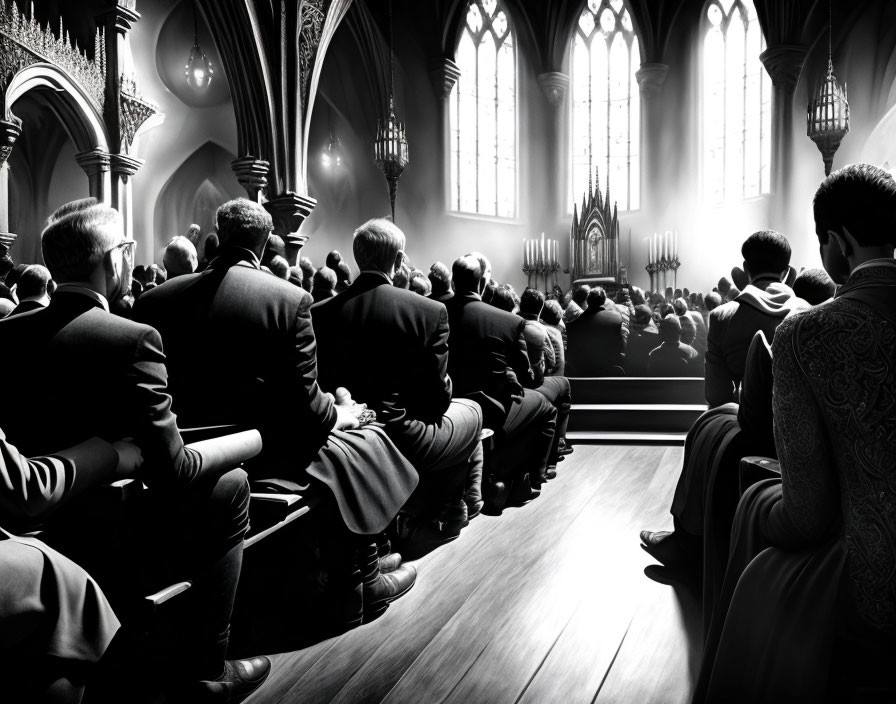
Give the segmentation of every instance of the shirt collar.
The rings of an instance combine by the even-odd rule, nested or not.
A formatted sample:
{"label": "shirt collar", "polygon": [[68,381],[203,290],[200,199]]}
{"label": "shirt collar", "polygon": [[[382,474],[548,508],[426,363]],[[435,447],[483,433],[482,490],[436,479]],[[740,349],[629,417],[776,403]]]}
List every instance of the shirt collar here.
{"label": "shirt collar", "polygon": [[375,275],[381,277],[390,284],[392,284],[392,280],[387,274],[383,272],[378,270],[368,269],[364,269],[359,273],[364,274]]}
{"label": "shirt collar", "polygon": [[56,293],[77,293],[88,297],[100,304],[105,311],[109,312],[109,305],[107,299],[102,295],[92,289],[86,287],[78,284],[67,283],[57,284]]}
{"label": "shirt collar", "polygon": [[877,258],[875,259],[868,260],[860,264],[852,270],[851,274],[867,268],[883,266],[892,267],[896,267],[896,259],[892,258]]}

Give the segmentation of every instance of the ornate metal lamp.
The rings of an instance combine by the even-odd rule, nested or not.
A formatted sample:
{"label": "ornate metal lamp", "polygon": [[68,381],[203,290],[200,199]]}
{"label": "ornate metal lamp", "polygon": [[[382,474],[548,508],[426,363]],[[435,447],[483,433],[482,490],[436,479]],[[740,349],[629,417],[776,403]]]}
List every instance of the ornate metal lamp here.
{"label": "ornate metal lamp", "polygon": [[194,41],[185,68],[185,74],[188,85],[197,89],[203,89],[207,88],[211,81],[214,73],[213,65],[201,48],[199,44],[198,31],[198,19],[195,5],[194,3],[193,8],[194,32]]}
{"label": "ornate metal lamp", "polygon": [[390,64],[388,115],[384,118],[379,119],[377,133],[374,145],[374,159],[385,175],[389,188],[391,212],[393,223],[395,219],[395,202],[397,194],[397,182],[409,162],[408,153],[408,146],[404,123],[396,118],[394,107],[394,65],[391,0],[388,5],[389,21],[389,42]]}
{"label": "ornate metal lamp", "polygon": [[832,58],[831,23],[831,4],[829,0],[829,59],[826,77],[818,86],[808,105],[807,118],[807,134],[817,146],[823,157],[826,176],[830,174],[833,158],[842,140],[849,131],[849,108],[845,83],[841,88],[833,72]]}

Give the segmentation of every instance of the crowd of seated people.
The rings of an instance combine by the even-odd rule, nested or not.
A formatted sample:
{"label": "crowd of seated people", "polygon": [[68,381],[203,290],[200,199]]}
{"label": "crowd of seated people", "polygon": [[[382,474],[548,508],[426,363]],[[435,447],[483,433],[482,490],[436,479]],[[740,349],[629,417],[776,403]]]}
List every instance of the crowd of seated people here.
{"label": "crowd of seated people", "polygon": [[671,505],[674,531],[641,533],[642,547],[661,564],[646,567],[648,577],[669,584],[690,583],[702,597],[704,651],[694,702],[817,701],[884,702],[896,699],[892,662],[896,652],[896,599],[893,588],[896,484],[896,264],[896,183],[888,172],[864,163],[834,172],[819,186],[812,206],[824,269],[803,270],[787,287],[790,248],[784,237],[766,230],[750,236],[743,245],[744,265],[733,282],[720,282],[719,293],[731,299],[710,311],[705,387],[711,408],[689,430],[681,473]]}
{"label": "crowd of seated people", "polygon": [[[406,235],[388,220],[370,220],[353,233],[353,254],[358,275],[335,250],[317,270],[305,257],[291,269],[269,213],[259,204],[240,198],[219,207],[214,232],[201,241],[198,232],[172,238],[162,253],[162,265],[134,266],[135,242],[126,239],[118,212],[90,198],[63,205],[49,219],[41,237],[44,263],[9,271],[10,295],[25,307],[0,322],[1,361],[17,371],[6,388],[18,401],[0,408],[0,562],[4,567],[0,593],[0,661],[26,666],[38,674],[20,684],[48,701],[110,700],[125,701],[136,677],[179,701],[240,702],[265,682],[271,662],[262,656],[228,659],[230,624],[241,577],[251,492],[315,496],[316,552],[325,576],[320,612],[330,635],[372,622],[414,585],[418,574],[411,560],[452,541],[480,513],[494,515],[536,499],[570,449],[564,439],[571,398],[563,371],[562,310],[531,289],[521,296],[492,280],[489,259],[476,252],[422,272],[409,263]],[[176,642],[165,640],[149,655],[137,644],[145,595],[182,581],[190,584]],[[97,503],[97,489],[126,478],[143,487],[122,506]],[[216,437],[185,445],[183,428],[224,428]]]}

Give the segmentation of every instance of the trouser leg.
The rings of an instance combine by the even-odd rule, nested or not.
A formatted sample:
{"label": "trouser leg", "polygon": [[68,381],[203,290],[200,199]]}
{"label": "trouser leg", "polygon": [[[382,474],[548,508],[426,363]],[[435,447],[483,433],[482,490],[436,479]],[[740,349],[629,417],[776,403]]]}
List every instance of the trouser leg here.
{"label": "trouser leg", "polygon": [[498,479],[505,482],[519,480],[528,474],[533,486],[540,484],[546,469],[555,433],[557,412],[544,396],[533,390],[525,389],[521,404],[512,404],[503,427],[497,438],[494,467]]}
{"label": "trouser leg", "polygon": [[571,390],[569,380],[565,377],[557,376],[553,377],[545,377],[543,384],[535,390],[540,393],[548,400],[557,411],[556,428],[552,444],[548,465],[555,468],[558,460],[561,442],[565,440],[571,405]]}

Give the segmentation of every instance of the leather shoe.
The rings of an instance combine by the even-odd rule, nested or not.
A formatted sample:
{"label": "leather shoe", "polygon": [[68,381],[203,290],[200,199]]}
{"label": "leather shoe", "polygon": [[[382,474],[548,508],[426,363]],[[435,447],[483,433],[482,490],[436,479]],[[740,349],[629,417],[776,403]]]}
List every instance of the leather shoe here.
{"label": "leather shoe", "polygon": [[364,584],[364,590],[363,623],[369,623],[383,614],[391,602],[401,597],[413,587],[417,574],[415,566],[408,564],[402,564],[393,571],[386,574],[381,574],[370,584]]}
{"label": "leather shoe", "polygon": [[439,516],[440,529],[448,533],[459,533],[462,528],[466,527],[469,523],[467,504],[462,499],[456,503],[444,508],[441,512]]}
{"label": "leather shoe", "polygon": [[198,682],[194,692],[190,693],[190,701],[201,702],[219,702],[229,704],[239,704],[262,685],[270,673],[271,663],[267,657],[259,656],[243,660],[231,660],[225,661],[225,673],[215,680]]}
{"label": "leather shoe", "polygon": [[557,474],[557,470],[556,465],[547,467],[544,476],[545,480],[551,480],[556,478]]}
{"label": "leather shoe", "polygon": [[504,507],[507,501],[507,488],[504,482],[500,481],[495,481],[491,476],[483,480],[482,490],[484,505],[481,511],[484,515],[497,516],[501,515]]}
{"label": "leather shoe", "polygon": [[648,565],[644,570],[644,574],[650,579],[660,584],[674,587],[683,586],[695,586],[697,582],[697,574],[693,571],[684,569],[672,568],[659,565]]}
{"label": "leather shoe", "polygon": [[402,563],[402,556],[398,553],[391,553],[379,558],[379,569],[381,575],[395,571]]}
{"label": "leather shoe", "polygon": [[665,531],[659,532],[641,531],[640,536],[642,543],[641,547],[657,561],[669,568],[683,568],[694,563],[696,556],[690,553],[682,544],[675,532]]}
{"label": "leather shoe", "polygon": [[410,515],[400,512],[395,520],[395,536],[393,542],[400,551],[409,559],[417,559],[438,547],[456,539],[460,533],[460,526],[454,526],[449,529],[449,525],[435,521],[424,521]]}
{"label": "leather shoe", "polygon": [[477,517],[482,511],[484,505],[484,501],[480,500],[475,501],[467,502],[467,514],[468,522],[473,519]]}

